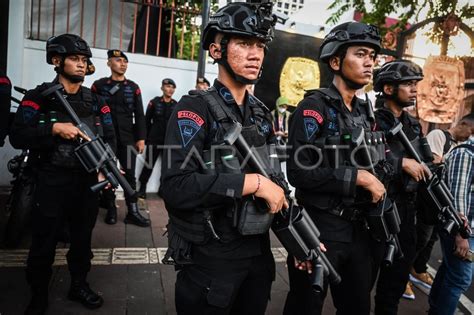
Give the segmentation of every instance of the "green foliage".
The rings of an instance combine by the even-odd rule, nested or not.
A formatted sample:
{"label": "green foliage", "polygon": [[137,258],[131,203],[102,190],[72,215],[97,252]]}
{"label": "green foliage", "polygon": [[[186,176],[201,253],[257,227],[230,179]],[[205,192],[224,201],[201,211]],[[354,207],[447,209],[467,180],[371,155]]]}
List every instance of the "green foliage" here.
{"label": "green foliage", "polygon": [[[177,58],[188,60],[197,60],[199,52],[201,31],[200,28],[195,25],[195,17],[201,14],[203,2],[202,0],[189,2],[177,1],[176,6],[184,8],[176,13],[175,28],[176,39],[178,44],[177,51]],[[211,14],[217,10],[218,6],[218,0],[210,0]],[[180,53],[181,38],[183,33],[183,43],[182,56]],[[168,4],[172,1],[168,0]],[[183,18],[184,20],[184,28],[183,25]],[[194,49],[192,48],[194,43]]]}
{"label": "green foliage", "polygon": [[[325,22],[331,24],[336,24],[344,13],[353,8],[362,13],[363,17],[362,22],[373,24],[379,26],[383,34],[389,30],[385,26],[385,18],[396,12],[404,11],[398,18],[399,22],[389,28],[391,30],[396,29],[405,29],[409,20],[416,23],[421,22],[420,17],[420,13],[424,8],[428,8],[426,19],[437,17],[446,17],[453,14],[463,21],[468,20],[472,21],[474,17],[474,7],[469,5],[469,0],[466,5],[460,6],[457,0],[369,0],[372,8],[369,12],[367,8],[368,3],[364,0],[335,0],[328,8],[337,11]],[[442,34],[442,31],[439,25],[434,27],[430,36],[435,42],[439,41]]]}
{"label": "green foliage", "polygon": [[[197,58],[199,49],[199,43],[200,31],[196,25],[194,25],[194,15],[188,14],[178,13],[175,23],[176,23],[175,29],[176,35],[176,39],[178,43],[178,47],[177,56],[179,59],[194,60]],[[183,43],[182,56],[180,52],[181,38],[183,35]],[[184,20],[184,28],[183,25],[183,18]],[[194,45],[194,52],[193,49],[193,43]]]}

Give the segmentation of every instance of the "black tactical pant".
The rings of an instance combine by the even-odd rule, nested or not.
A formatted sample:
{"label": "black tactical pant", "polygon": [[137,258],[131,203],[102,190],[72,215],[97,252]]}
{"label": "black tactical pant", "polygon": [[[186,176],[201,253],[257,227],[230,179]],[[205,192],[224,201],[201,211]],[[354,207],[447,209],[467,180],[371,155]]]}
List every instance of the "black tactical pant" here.
{"label": "black tactical pant", "polygon": [[268,259],[262,256],[237,260],[211,260],[205,264],[186,265],[178,272],[175,287],[175,306],[178,314],[241,314],[252,315],[264,314],[270,296],[271,286],[273,279],[273,266],[269,266]]}
{"label": "black tactical pant", "polygon": [[59,170],[49,171],[40,170],[38,174],[38,183],[35,198],[35,204],[32,215],[32,241],[27,262],[26,274],[28,283],[33,287],[47,287],[52,273],[52,265],[54,261],[58,237],[64,230],[66,224],[70,235],[70,248],[67,254],[68,268],[73,278],[84,278],[90,269],[93,255],[91,249],[91,238],[98,212],[98,196],[90,190],[90,186],[97,182],[97,174],[89,174],[84,171]]}
{"label": "black tactical pant", "polygon": [[379,277],[377,283],[375,302],[375,314],[386,315],[397,314],[399,301],[405,290],[409,275],[409,271],[415,257],[416,251],[416,229],[415,225],[416,209],[416,205],[412,197],[407,197],[403,202],[396,201],[401,221],[400,230],[398,236],[404,257],[400,259],[395,258],[393,264],[389,267],[380,267]]}
{"label": "black tactical pant", "polygon": [[[354,223],[354,229],[352,242],[339,242],[322,240],[327,249],[326,256],[340,275],[342,280],[338,285],[331,285],[331,292],[334,303],[337,310],[337,314],[366,315],[370,314],[370,298],[372,270],[372,262],[369,244],[369,238],[368,231],[359,223]],[[290,288],[285,305],[284,314],[288,315],[301,314],[309,315],[322,314],[322,310],[328,287],[328,280],[325,279],[325,287],[324,291],[318,294],[312,290],[310,278],[307,272],[299,270],[294,267],[294,257],[289,255],[287,261],[289,276]]]}
{"label": "black tactical pant", "polygon": [[162,145],[155,145],[151,144],[153,145],[147,145],[146,147],[144,165],[140,175],[139,180],[141,184],[146,186],[151,175],[155,164],[161,154],[162,154],[163,150]]}
{"label": "black tactical pant", "polygon": [[[121,169],[125,171],[124,177],[131,186],[133,190],[136,190],[136,179],[135,174],[136,158],[137,156],[134,144],[128,144],[118,143],[116,155],[120,163]],[[115,192],[112,190],[104,190],[102,193],[102,197],[107,204],[115,203]],[[137,196],[135,195],[131,196],[125,193],[125,199],[127,204],[137,202]]]}

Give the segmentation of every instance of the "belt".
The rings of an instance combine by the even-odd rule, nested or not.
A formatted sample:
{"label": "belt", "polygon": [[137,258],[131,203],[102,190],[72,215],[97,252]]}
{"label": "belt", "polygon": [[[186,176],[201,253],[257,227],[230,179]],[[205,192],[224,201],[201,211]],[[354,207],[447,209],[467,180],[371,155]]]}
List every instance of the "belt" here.
{"label": "belt", "polygon": [[342,218],[343,219],[350,221],[361,221],[364,219],[364,215],[362,211],[354,208],[341,208],[337,207],[333,209],[329,209],[325,210],[327,212],[331,214]]}

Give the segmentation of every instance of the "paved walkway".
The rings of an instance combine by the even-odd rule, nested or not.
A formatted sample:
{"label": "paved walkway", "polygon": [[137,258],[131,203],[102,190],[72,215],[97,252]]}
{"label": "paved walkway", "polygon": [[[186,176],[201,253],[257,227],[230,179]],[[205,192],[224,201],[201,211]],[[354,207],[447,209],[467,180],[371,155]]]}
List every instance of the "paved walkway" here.
{"label": "paved walkway", "polygon": [[[69,276],[64,257],[66,250],[64,244],[60,244],[55,264],[53,278],[50,288],[50,307],[47,314],[126,314],[130,315],[155,314],[175,314],[174,301],[174,289],[175,273],[173,267],[160,264],[159,260],[167,244],[164,234],[167,219],[162,200],[153,196],[148,199],[149,215],[153,225],[149,228],[140,228],[122,223],[125,213],[125,204],[119,200],[119,222],[111,227],[102,222],[106,211],[101,209],[93,237],[93,246],[95,254],[92,270],[89,275],[88,280],[92,287],[103,295],[105,302],[102,308],[92,311],[87,310],[66,298],[69,282]],[[21,314],[29,300],[29,292],[24,276],[23,267],[29,241],[27,235],[21,244],[22,250],[0,250],[0,315],[12,315]],[[272,243],[273,251],[277,261],[277,277],[272,289],[272,298],[267,309],[267,314],[281,314],[288,287],[288,280],[284,259],[285,251],[273,236]],[[399,314],[407,315],[424,314],[427,308],[427,296],[416,288],[416,301],[401,300]],[[324,314],[335,314],[330,297],[327,299]]]}

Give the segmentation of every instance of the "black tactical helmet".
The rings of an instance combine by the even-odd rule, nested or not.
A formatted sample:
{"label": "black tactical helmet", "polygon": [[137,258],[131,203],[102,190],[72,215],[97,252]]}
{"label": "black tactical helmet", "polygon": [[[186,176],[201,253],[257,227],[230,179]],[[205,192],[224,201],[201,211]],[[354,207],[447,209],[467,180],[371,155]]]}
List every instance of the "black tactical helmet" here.
{"label": "black tactical helmet", "polygon": [[404,81],[408,81],[415,80],[419,81],[423,79],[423,73],[422,68],[413,62],[408,60],[395,60],[384,64],[381,68],[374,70],[374,91],[378,92],[382,92],[384,84],[391,83],[399,83]]}
{"label": "black tactical helmet", "polygon": [[210,17],[209,21],[204,30],[202,38],[202,46],[204,50],[208,50],[210,45],[213,41],[217,32],[232,35],[236,35],[256,37],[266,42],[270,42],[273,38],[274,34],[273,27],[276,22],[276,16],[272,14],[272,2],[266,2],[257,4],[238,2],[233,2],[218,10],[215,14]]}
{"label": "black tactical helmet", "polygon": [[80,37],[76,35],[72,34],[62,34],[62,35],[50,37],[47,41],[46,46],[46,50],[47,54],[46,56],[46,60],[48,64],[52,64],[52,57],[56,55],[67,56],[67,55],[78,54],[83,55],[89,58],[93,56],[87,43]]}
{"label": "black tactical helmet", "polygon": [[330,57],[335,55],[340,48],[344,46],[349,46],[361,44],[362,45],[371,47],[375,49],[377,54],[381,48],[381,39],[379,31],[376,26],[366,24],[358,22],[347,22],[334,27],[328,35],[326,35],[320,48],[320,55],[319,59],[323,62],[328,62]]}

